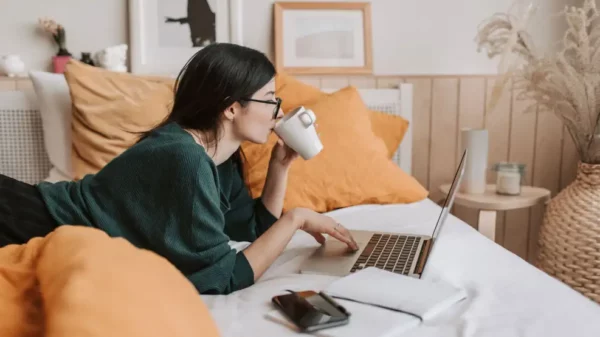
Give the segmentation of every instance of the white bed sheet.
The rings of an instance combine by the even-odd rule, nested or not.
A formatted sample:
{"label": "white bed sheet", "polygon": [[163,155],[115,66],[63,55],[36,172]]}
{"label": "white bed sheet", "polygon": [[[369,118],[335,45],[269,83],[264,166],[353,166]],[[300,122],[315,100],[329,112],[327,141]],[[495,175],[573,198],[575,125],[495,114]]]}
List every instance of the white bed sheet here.
{"label": "white bed sheet", "polygon": [[[467,291],[469,298],[432,320],[424,322],[398,335],[405,336],[496,336],[500,337],[521,336],[600,336],[600,306],[530,265],[515,255],[489,240],[458,218],[450,215],[439,237],[429,263],[425,277],[450,283]],[[265,314],[274,309],[270,299],[275,295],[285,293],[284,289],[305,290],[321,290],[337,278],[329,276],[298,274],[299,266],[318,245],[312,237],[303,232],[298,232],[282,254],[256,284],[246,289],[227,295],[202,295],[203,299],[208,306],[223,336],[298,336],[295,332],[284,326],[265,318]],[[366,229],[424,234],[431,234],[441,207],[428,199],[421,202],[405,205],[369,205],[352,207],[328,213],[350,229]]]}

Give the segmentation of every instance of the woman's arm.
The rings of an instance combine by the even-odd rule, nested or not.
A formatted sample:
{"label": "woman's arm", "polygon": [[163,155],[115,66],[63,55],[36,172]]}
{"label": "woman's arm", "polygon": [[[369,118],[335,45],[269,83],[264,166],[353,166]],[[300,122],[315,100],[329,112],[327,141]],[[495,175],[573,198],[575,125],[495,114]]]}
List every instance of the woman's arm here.
{"label": "woman's arm", "polygon": [[357,250],[358,246],[350,234],[346,229],[331,218],[312,211],[311,210],[298,208],[288,212],[283,216],[261,236],[243,251],[254,273],[254,280],[259,279],[262,275],[282,252],[298,229],[304,230],[313,236],[319,243],[324,243],[325,237],[321,234],[328,234],[347,244],[350,250]]}
{"label": "woman's arm", "polygon": [[261,199],[266,209],[277,218],[281,216],[283,208],[284,199],[286,191],[289,167],[283,167],[277,164],[270,164],[267,172],[267,176],[263,190]]}
{"label": "woman's arm", "polygon": [[270,160],[265,183],[261,199],[264,205],[271,214],[278,218],[281,216],[283,206],[287,183],[289,169],[292,163],[298,156],[296,152],[283,143],[283,141],[279,140],[273,149]]}

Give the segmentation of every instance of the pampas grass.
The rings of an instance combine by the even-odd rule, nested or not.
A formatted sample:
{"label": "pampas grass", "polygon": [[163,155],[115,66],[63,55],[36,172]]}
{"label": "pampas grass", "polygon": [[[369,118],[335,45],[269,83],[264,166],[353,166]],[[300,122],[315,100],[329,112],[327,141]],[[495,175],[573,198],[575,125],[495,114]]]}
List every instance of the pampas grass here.
{"label": "pampas grass", "polygon": [[533,102],[529,107],[528,111],[537,109],[553,113],[564,123],[574,142],[582,162],[590,164],[600,164],[600,20],[598,11],[594,0],[583,0],[583,7],[566,7],[563,12],[568,26],[562,39],[562,49],[557,53],[541,56],[531,37],[524,28],[523,20],[512,15],[502,13],[493,15],[480,25],[476,40],[479,50],[485,49],[489,58],[500,57],[504,69],[500,69],[501,79],[492,92],[491,105],[495,103],[510,78],[518,99]]}

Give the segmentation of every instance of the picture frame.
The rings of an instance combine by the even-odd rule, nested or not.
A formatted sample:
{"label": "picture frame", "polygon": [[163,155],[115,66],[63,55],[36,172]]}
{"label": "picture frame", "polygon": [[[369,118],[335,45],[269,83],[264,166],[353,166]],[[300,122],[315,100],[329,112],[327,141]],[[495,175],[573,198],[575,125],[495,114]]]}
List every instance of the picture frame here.
{"label": "picture frame", "polygon": [[292,74],[304,75],[311,74],[372,74],[373,70],[372,61],[372,47],[371,6],[370,2],[275,2],[274,8],[275,63],[277,70]]}
{"label": "picture frame", "polygon": [[[134,74],[176,77],[188,60],[208,43],[215,42],[228,42],[242,45],[242,0],[217,0],[195,1],[188,4],[188,0],[128,0],[129,14],[130,72]],[[205,24],[212,20],[212,27]],[[187,15],[194,12],[194,16]]]}

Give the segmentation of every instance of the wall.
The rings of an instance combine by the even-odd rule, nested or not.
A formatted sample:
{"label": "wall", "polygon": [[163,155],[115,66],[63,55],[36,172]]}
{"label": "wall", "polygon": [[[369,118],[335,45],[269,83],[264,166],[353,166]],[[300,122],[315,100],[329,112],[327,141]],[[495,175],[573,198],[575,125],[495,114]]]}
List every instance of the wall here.
{"label": "wall", "polygon": [[54,0],[50,1],[38,0],[2,0],[0,16],[0,55],[11,53],[20,54],[28,69],[45,70],[51,70],[51,57],[56,54],[56,48],[50,36],[46,35],[37,28],[37,19],[46,16],[64,25],[66,30],[67,46],[70,51],[75,57],[80,58],[82,52],[94,52],[108,46],[128,42],[127,13],[127,0]]}
{"label": "wall", "polygon": [[[416,1],[400,0],[371,0],[372,13],[374,73],[378,75],[437,74],[491,74],[496,72],[496,62],[490,61],[484,53],[478,53],[474,42],[477,26],[486,18],[496,12],[506,11],[514,0],[420,0]],[[244,44],[273,54],[272,35],[272,8],[273,0],[244,0]],[[533,36],[543,46],[547,46],[560,35],[561,27],[556,25],[556,20],[547,21],[547,14],[561,10],[566,0],[545,0],[539,11],[539,19],[531,22]]]}
{"label": "wall", "polygon": [[[507,10],[513,0],[421,0],[417,1],[397,0],[372,0],[372,11],[374,72],[378,75],[435,74],[490,74],[495,72],[495,62],[490,60],[482,53],[477,53],[473,40],[479,23],[494,12]],[[0,54],[19,53],[29,69],[50,69],[50,59],[55,52],[51,39],[36,28],[37,19],[42,16],[52,17],[66,27],[68,48],[78,58],[82,51],[96,51],[107,46],[128,42],[127,0],[55,0],[51,1],[33,0],[3,0],[0,22]],[[243,43],[272,55],[272,0],[243,0]],[[535,27],[535,38],[545,45],[560,35],[551,21],[539,20],[531,25]],[[560,9],[566,0],[546,0],[539,16],[545,18],[546,14]]]}

